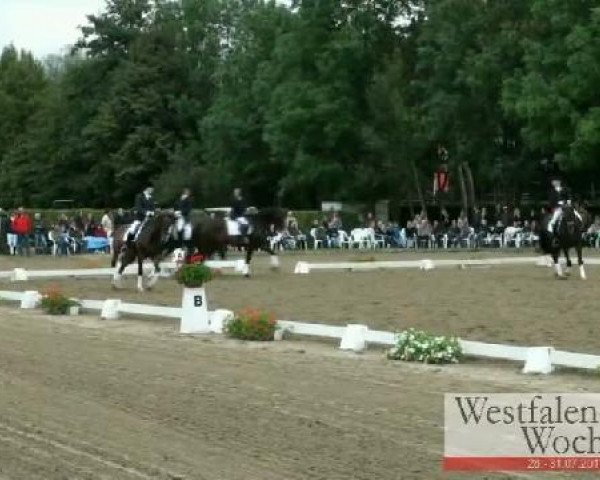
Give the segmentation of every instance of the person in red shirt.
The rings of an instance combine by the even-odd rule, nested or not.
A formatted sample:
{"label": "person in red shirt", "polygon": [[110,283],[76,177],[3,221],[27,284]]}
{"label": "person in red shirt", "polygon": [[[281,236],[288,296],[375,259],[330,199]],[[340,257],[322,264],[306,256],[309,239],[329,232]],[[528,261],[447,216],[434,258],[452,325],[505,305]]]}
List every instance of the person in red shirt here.
{"label": "person in red shirt", "polygon": [[30,254],[29,243],[30,237],[33,231],[33,223],[31,217],[24,211],[23,207],[19,207],[17,214],[13,222],[13,231],[17,236],[17,248],[20,255],[23,255],[23,248],[25,249],[25,253],[28,257]]}

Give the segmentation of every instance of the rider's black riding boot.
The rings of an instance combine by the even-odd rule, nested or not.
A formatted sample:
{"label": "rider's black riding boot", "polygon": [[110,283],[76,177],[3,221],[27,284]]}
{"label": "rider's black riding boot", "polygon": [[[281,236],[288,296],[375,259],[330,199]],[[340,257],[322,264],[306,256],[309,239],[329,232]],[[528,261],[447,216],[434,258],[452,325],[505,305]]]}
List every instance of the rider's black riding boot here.
{"label": "rider's black riding boot", "polygon": [[240,232],[242,239],[242,243],[244,244],[248,244],[249,242],[248,234],[249,228],[249,226],[244,224],[240,225]]}

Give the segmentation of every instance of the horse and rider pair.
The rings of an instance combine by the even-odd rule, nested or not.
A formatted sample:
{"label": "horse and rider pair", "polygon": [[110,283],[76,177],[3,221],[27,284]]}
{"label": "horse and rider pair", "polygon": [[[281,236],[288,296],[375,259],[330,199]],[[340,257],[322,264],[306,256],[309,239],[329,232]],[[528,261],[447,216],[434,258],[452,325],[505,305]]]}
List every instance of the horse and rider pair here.
{"label": "horse and rider pair", "polygon": [[[125,243],[124,248],[131,248],[148,221],[156,215],[157,205],[153,197],[154,189],[150,185],[140,194],[136,196],[134,209],[135,219],[126,232],[123,239]],[[174,206],[174,213],[176,220],[174,236],[179,242],[179,247],[191,252],[193,246],[191,242],[192,238],[192,226],[191,222],[192,204],[191,192],[189,188],[185,188]],[[234,228],[242,239],[242,243],[248,243],[247,236],[249,232],[250,226],[246,216],[247,206],[240,188],[234,188],[229,218],[237,224]]]}
{"label": "horse and rider pair", "polygon": [[565,278],[559,259],[561,250],[566,257],[567,267],[571,268],[571,261],[569,255],[569,249],[575,248],[580,269],[580,275],[582,279],[586,278],[582,255],[583,234],[586,222],[583,218],[581,212],[577,211],[573,204],[570,191],[563,182],[559,173],[555,172],[550,178],[550,191],[549,195],[550,213],[546,215],[542,221],[540,236],[540,246],[543,252],[552,256],[557,278]]}
{"label": "horse and rider pair", "polygon": [[122,235],[115,235],[115,248],[111,264],[118,267],[113,278],[113,285],[119,286],[125,266],[138,259],[138,289],[143,290],[142,261],[147,258],[153,260],[155,271],[150,281],[156,281],[155,275],[159,269],[159,262],[178,247],[186,251],[186,261],[197,251],[203,258],[209,258],[217,252],[224,259],[228,245],[244,249],[246,253],[246,276],[250,274],[249,265],[254,250],[261,249],[269,253],[273,267],[278,265],[278,260],[268,240],[273,233],[283,228],[284,214],[280,209],[264,209],[260,211],[252,211],[247,208],[240,188],[235,189],[231,204],[229,220],[205,216],[192,225],[191,217],[192,205],[191,193],[189,189],[185,189],[174,207],[173,212],[169,210],[158,212],[152,187],[148,187],[135,199],[135,220]]}

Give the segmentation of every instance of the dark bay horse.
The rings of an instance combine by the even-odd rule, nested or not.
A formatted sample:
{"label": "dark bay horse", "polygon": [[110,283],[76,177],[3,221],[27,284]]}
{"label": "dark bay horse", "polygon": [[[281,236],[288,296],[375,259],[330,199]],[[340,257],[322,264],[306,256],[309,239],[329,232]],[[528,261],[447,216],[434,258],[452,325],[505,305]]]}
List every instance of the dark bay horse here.
{"label": "dark bay horse", "polygon": [[540,246],[543,252],[551,256],[555,267],[556,277],[563,279],[566,277],[559,262],[560,251],[564,252],[568,269],[572,267],[572,263],[569,255],[569,251],[572,247],[576,250],[580,272],[581,279],[586,279],[586,275],[584,267],[582,255],[583,235],[585,228],[584,222],[577,216],[573,207],[569,205],[563,207],[562,217],[559,221],[555,236],[551,235],[546,229],[551,218],[551,214],[546,214],[542,220],[541,224],[540,239]]}
{"label": "dark bay horse", "polygon": [[244,275],[250,277],[250,263],[254,252],[259,249],[271,254],[271,266],[279,268],[279,260],[268,239],[283,230],[286,211],[276,208],[270,208],[251,212],[246,214],[250,227],[250,233],[245,236],[238,235],[230,236],[227,224],[227,219],[219,218],[204,217],[194,224],[192,235],[192,244],[204,258],[209,258],[218,253],[221,258],[225,259],[228,245],[244,249],[246,253]]}
{"label": "dark bay horse", "polygon": [[167,246],[172,238],[175,221],[174,212],[162,211],[151,217],[143,225],[136,241],[133,242],[131,247],[123,248],[126,242],[122,239],[129,225],[125,225],[116,229],[114,235],[113,257],[110,264],[115,270],[113,277],[113,287],[121,288],[123,271],[127,266],[137,260],[138,264],[138,291],[144,291],[143,274],[143,261],[150,258],[154,265],[154,270],[149,279],[147,287],[151,288],[158,279],[157,275],[160,269],[159,263],[168,253]]}

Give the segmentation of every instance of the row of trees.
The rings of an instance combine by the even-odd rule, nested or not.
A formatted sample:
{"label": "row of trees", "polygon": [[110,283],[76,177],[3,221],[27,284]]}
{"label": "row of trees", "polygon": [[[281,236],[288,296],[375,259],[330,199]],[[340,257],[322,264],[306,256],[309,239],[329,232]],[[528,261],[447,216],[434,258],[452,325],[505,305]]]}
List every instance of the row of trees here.
{"label": "row of trees", "polygon": [[8,45],[0,56],[0,202],[43,206],[58,198],[71,198],[90,207],[130,204],[134,195],[152,180],[162,201],[170,201],[184,185],[192,185],[200,205],[224,203],[234,185],[241,185],[256,205],[280,203],[295,207],[315,207],[323,199],[370,201],[420,196],[424,203],[433,170],[438,167],[437,148],[443,144],[449,152],[450,168],[467,202],[474,203],[483,191],[529,191],[540,176],[537,166],[543,157],[557,157],[578,188],[587,187],[597,174],[594,167],[600,148],[600,16],[597,0],[294,0],[288,5],[262,0],[107,0],[104,14],[90,17],[72,54],[39,60]]}

